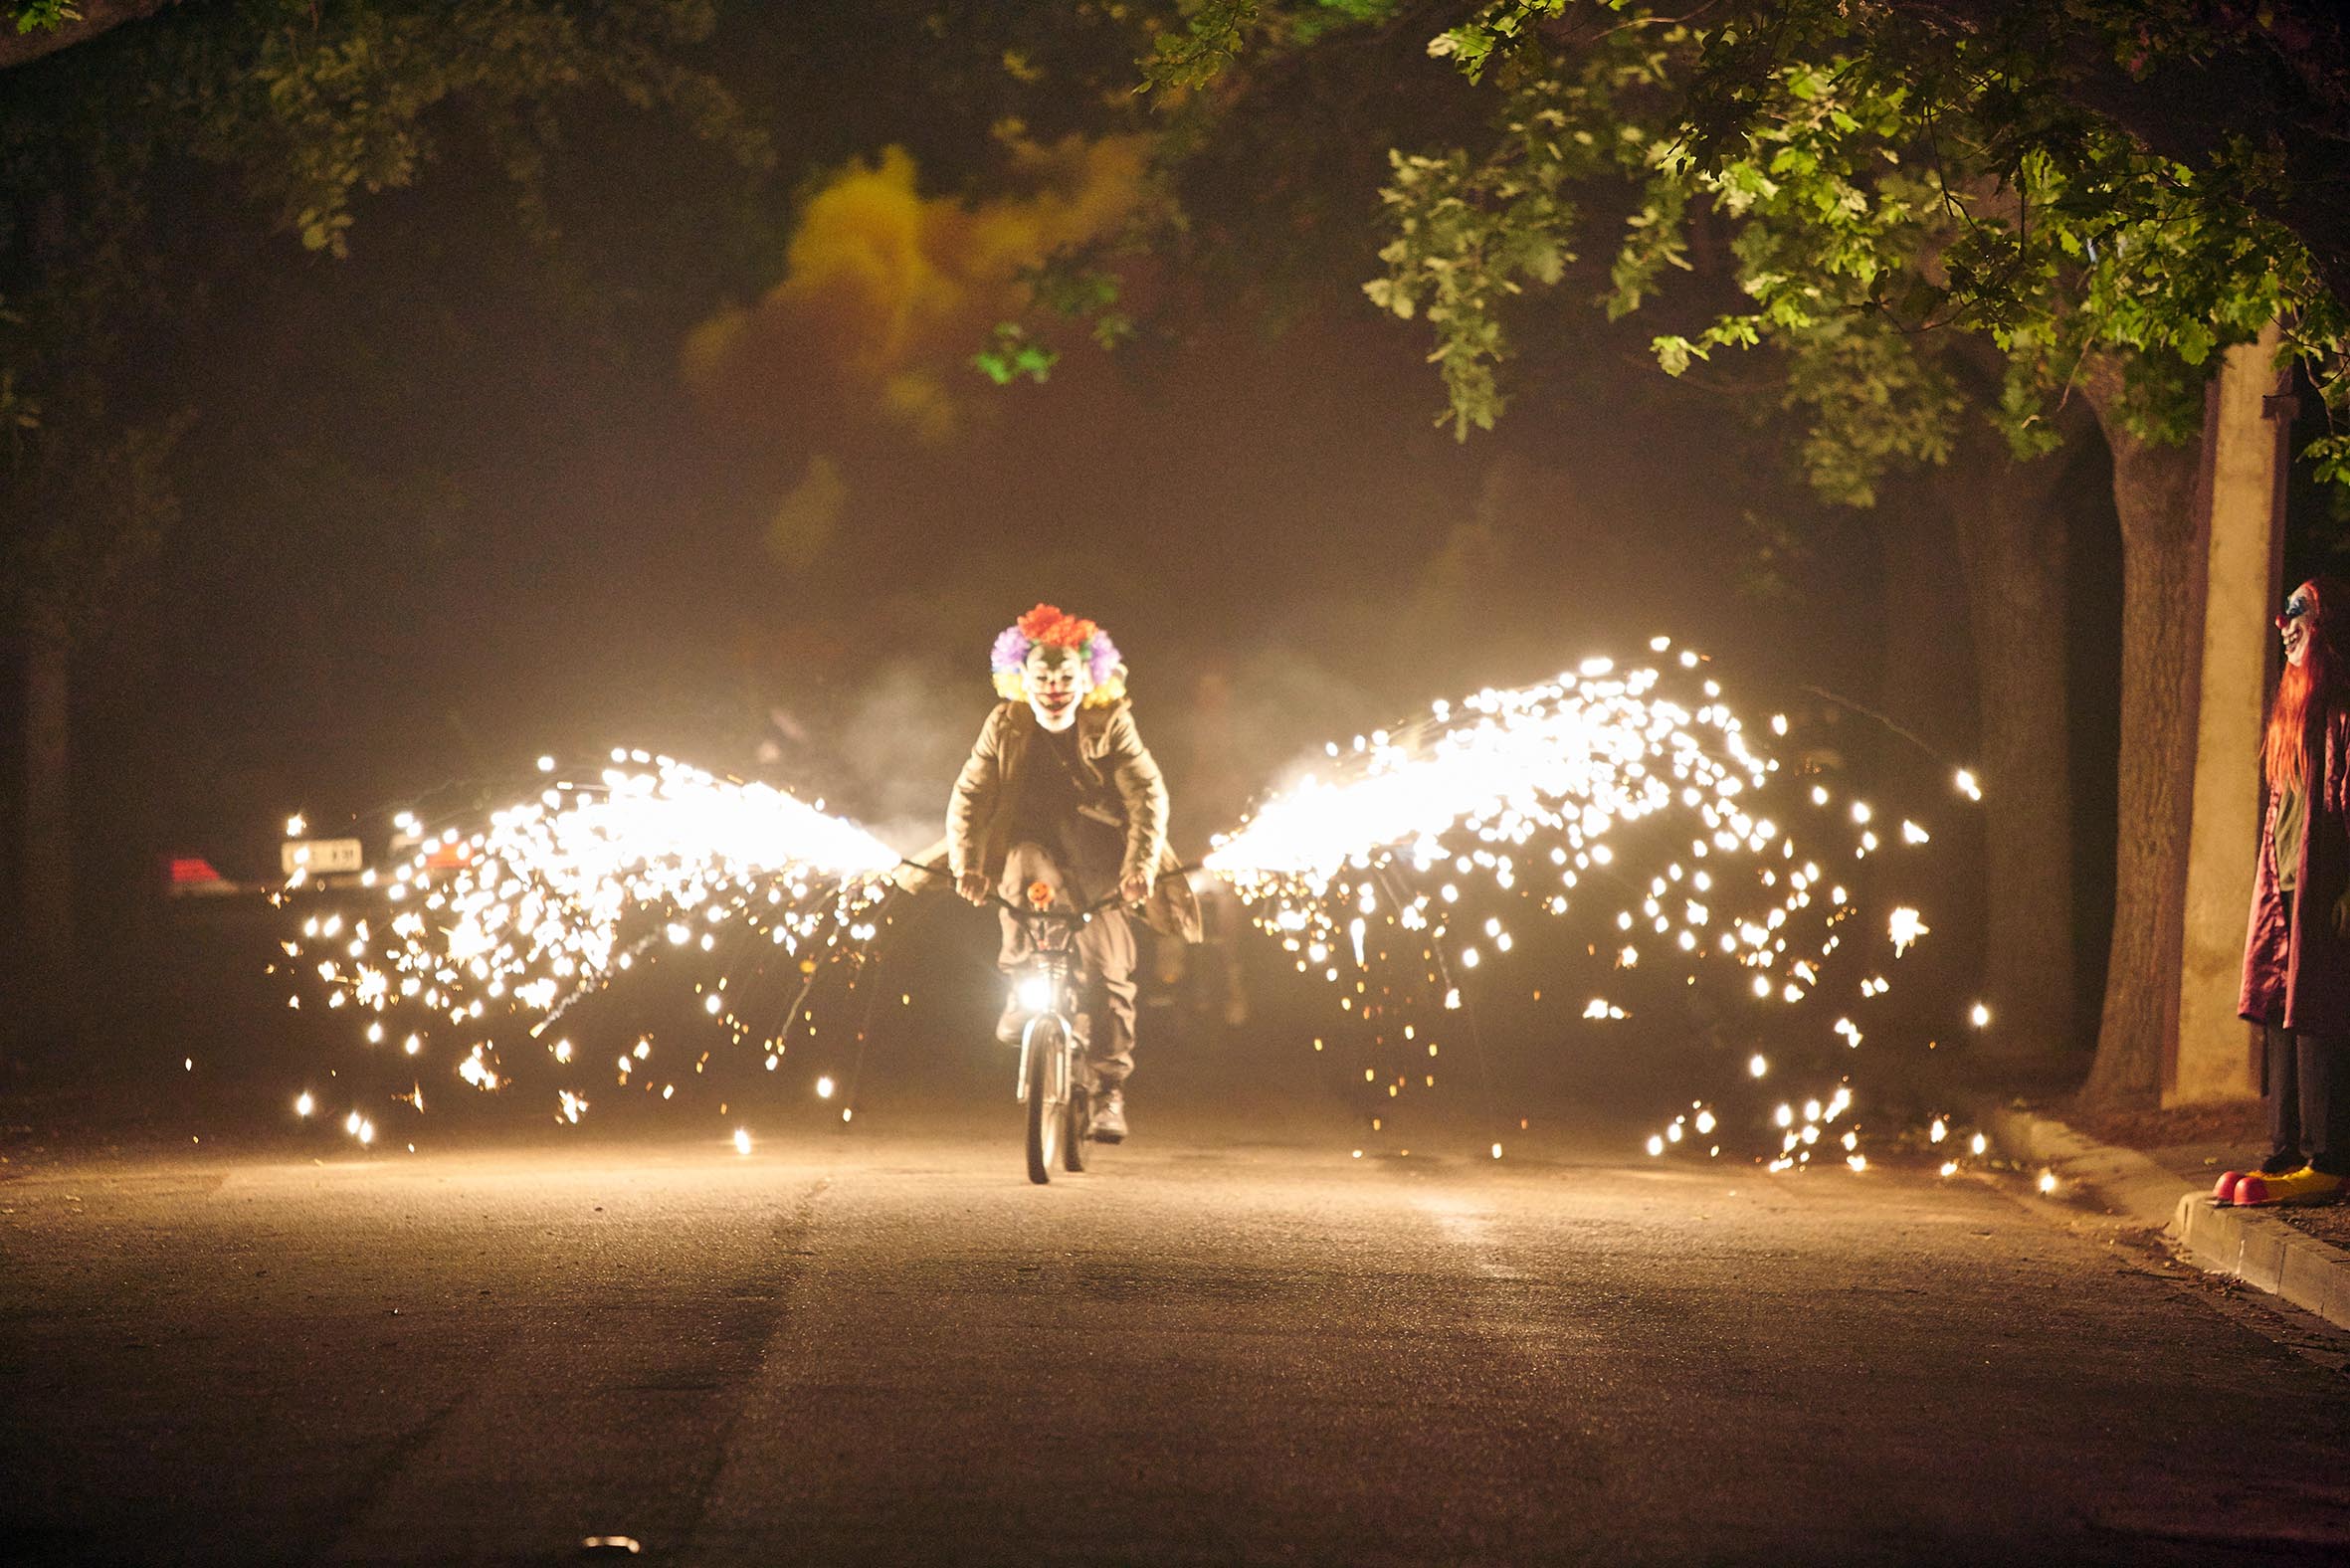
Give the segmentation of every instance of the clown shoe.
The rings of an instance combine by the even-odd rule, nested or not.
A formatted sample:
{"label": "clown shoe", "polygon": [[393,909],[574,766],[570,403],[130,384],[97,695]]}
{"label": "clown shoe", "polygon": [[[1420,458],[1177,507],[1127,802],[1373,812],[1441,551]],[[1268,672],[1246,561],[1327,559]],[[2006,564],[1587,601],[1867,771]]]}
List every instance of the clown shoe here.
{"label": "clown shoe", "polygon": [[2213,1190],[2212,1199],[2217,1206],[2229,1206],[2238,1202],[2236,1192],[2238,1185],[2248,1177],[2258,1177],[2264,1181],[2302,1169],[2302,1162],[2295,1157],[2272,1156],[2254,1170],[2231,1170],[2223,1173]]}
{"label": "clown shoe", "polygon": [[2275,1175],[2250,1174],[2238,1182],[2234,1199],[2235,1205],[2246,1207],[2327,1204],[2339,1200],[2344,1193],[2345,1180],[2343,1176],[2305,1167],[2298,1170]]}

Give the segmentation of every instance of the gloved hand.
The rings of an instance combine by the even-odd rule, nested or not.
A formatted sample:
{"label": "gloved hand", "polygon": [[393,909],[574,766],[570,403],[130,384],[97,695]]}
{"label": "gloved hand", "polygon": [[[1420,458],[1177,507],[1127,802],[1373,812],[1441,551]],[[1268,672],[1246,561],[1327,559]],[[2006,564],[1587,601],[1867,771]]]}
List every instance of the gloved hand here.
{"label": "gloved hand", "polygon": [[1140,903],[1150,896],[1155,879],[1150,870],[1137,870],[1124,876],[1119,882],[1120,897],[1127,903]]}

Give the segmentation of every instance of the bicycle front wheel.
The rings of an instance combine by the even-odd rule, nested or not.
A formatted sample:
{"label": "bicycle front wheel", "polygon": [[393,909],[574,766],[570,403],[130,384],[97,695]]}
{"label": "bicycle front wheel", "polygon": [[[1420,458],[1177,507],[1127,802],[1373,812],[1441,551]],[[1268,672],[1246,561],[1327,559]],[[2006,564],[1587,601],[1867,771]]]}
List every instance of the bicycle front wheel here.
{"label": "bicycle front wheel", "polygon": [[1061,1024],[1048,1014],[1032,1022],[1026,1043],[1027,1072],[1026,1098],[1027,1124],[1026,1148],[1029,1178],[1036,1184],[1050,1183],[1055,1161],[1061,1156],[1066,1129],[1065,1104],[1068,1092],[1066,1066],[1067,1047]]}

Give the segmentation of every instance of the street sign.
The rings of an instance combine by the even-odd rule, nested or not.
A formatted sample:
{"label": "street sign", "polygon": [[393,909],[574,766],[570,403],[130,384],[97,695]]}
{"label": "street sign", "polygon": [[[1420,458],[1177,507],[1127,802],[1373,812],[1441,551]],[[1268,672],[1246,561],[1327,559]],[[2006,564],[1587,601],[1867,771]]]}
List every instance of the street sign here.
{"label": "street sign", "polygon": [[341,839],[288,840],[282,846],[282,869],[289,878],[304,870],[312,875],[357,872],[363,865],[363,843],[354,837]]}

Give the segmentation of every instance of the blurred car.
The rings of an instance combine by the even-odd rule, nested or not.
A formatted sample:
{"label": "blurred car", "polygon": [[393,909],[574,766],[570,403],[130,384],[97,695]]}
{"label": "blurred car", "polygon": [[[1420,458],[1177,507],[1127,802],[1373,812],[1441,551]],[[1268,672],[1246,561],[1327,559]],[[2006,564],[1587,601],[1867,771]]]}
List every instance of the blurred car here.
{"label": "blurred car", "polygon": [[403,812],[373,847],[363,835],[310,836],[301,817],[290,820],[271,867],[268,852],[260,846],[207,847],[165,857],[162,886],[166,897],[198,899],[264,896],[297,885],[325,890],[374,887],[382,872],[407,862],[429,845],[425,863],[428,874],[449,872],[469,863],[474,846],[451,829],[428,839],[414,817]]}

